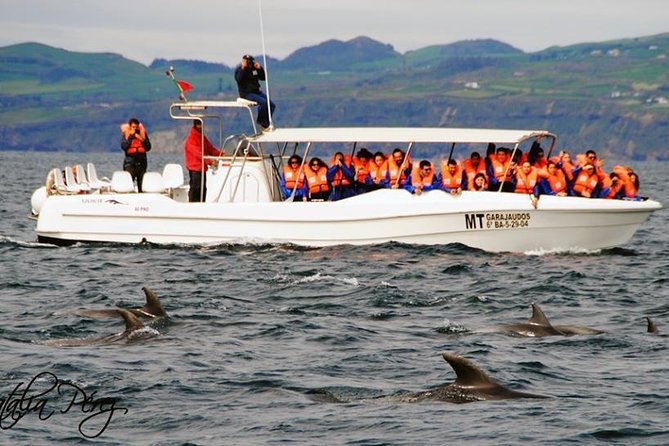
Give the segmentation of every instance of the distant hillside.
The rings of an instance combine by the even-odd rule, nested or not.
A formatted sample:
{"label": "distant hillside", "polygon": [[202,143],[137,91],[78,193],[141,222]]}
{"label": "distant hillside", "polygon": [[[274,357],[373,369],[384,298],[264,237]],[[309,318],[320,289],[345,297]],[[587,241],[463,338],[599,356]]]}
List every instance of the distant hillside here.
{"label": "distant hillside", "polygon": [[349,71],[358,64],[366,64],[389,60],[396,60],[401,58],[401,54],[395,51],[392,45],[384,44],[369,38],[361,36],[345,42],[333,39],[314,46],[298,49],[280,62],[280,68],[288,70],[305,69],[312,70]]}
{"label": "distant hillside", "polygon": [[[400,54],[391,46],[363,36],[345,42],[333,40],[297,50],[282,61],[268,57],[273,99],[279,104],[275,117],[277,126],[373,125],[544,128],[558,132],[560,146],[571,148],[594,147],[609,157],[668,159],[666,132],[669,125],[669,34],[551,48],[528,54],[502,42],[489,39],[472,40],[432,46]],[[176,89],[164,72],[174,65],[176,76],[196,86],[187,96],[191,99],[233,99],[238,94],[231,67],[204,61],[155,59],[149,67],[111,53],[77,53],[32,42],[0,48],[0,150],[25,150],[118,151],[118,124],[136,115],[149,127],[156,151],[180,151],[187,127],[171,120],[166,110],[170,102],[176,100]]]}

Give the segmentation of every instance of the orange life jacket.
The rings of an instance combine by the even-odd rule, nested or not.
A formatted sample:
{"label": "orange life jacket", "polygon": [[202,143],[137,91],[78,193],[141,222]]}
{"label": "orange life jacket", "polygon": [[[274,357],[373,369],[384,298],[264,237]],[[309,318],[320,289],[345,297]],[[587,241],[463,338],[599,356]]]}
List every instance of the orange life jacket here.
{"label": "orange life jacket", "polygon": [[494,176],[498,181],[502,181],[504,178],[505,172],[507,172],[507,179],[508,177],[510,159],[508,159],[503,163],[500,162],[496,156],[491,158],[491,162],[493,169]]}
{"label": "orange life jacket", "polygon": [[420,173],[420,166],[417,164],[412,168],[411,179],[412,186],[416,187],[417,185],[424,186],[431,186],[434,181],[434,167],[432,163],[430,163],[431,170],[429,175],[422,177]]}
{"label": "orange life jacket", "polygon": [[524,193],[528,194],[533,193],[534,187],[536,186],[537,182],[538,173],[536,168],[532,167],[529,173],[526,174],[520,167],[516,173],[516,184],[515,193]]}
{"label": "orange life jacket", "polygon": [[364,183],[366,178],[369,173],[370,162],[365,162],[357,157],[353,159],[353,164],[355,171],[355,176],[356,180],[360,183]]}
{"label": "orange life jacket", "polygon": [[[406,154],[402,166],[398,166],[391,153],[387,161],[388,163],[388,172],[390,179],[390,185],[392,186],[396,183],[399,175],[399,186],[403,186],[406,182],[406,177],[405,170],[412,164],[410,159]],[[400,167],[402,167],[402,171],[400,173]]]}
{"label": "orange life jacket", "polygon": [[451,189],[462,188],[462,171],[459,166],[456,165],[456,171],[452,176],[450,173],[448,167],[448,160],[442,160],[440,166],[443,187]]}
{"label": "orange life jacket", "polygon": [[[332,181],[332,186],[336,187],[339,186],[347,186],[351,184],[350,180],[344,176],[342,171],[338,170],[335,175]],[[347,167],[351,167],[351,159],[350,155],[345,155],[343,162]],[[330,162],[330,168],[336,165],[335,157],[333,157]]]}
{"label": "orange life jacket", "polygon": [[313,194],[314,193],[329,191],[329,186],[327,180],[327,168],[323,166],[319,168],[317,172],[314,172],[310,166],[308,166],[304,169],[304,173],[306,177],[309,188],[309,192]]}
{"label": "orange life jacket", "polygon": [[472,165],[471,159],[467,159],[462,162],[462,168],[466,174],[468,180],[468,184],[473,184],[474,178],[478,173],[481,173],[485,175],[487,180],[486,166],[482,158],[479,163],[478,168],[474,168],[473,163]]}
{"label": "orange life jacket", "polygon": [[388,171],[388,160],[384,161],[379,167],[373,160],[370,160],[368,168],[369,174],[372,180],[376,184],[378,184],[385,179]]}
{"label": "orange life jacket", "polygon": [[546,179],[550,187],[552,192],[557,193],[563,192],[567,193],[567,182],[564,173],[560,170],[556,170],[556,175],[548,175],[547,179]]}
{"label": "orange life jacket", "polygon": [[285,165],[283,171],[285,183],[285,187],[288,189],[293,189],[297,181],[297,189],[299,190],[303,188],[304,184],[304,173],[307,169],[306,165],[303,170],[298,179],[298,174],[301,166],[294,168],[289,165]]}
{"label": "orange life jacket", "polygon": [[574,164],[570,162],[562,162],[562,171],[564,174],[567,181],[570,182],[574,179],[573,170],[575,168],[575,164]]}
{"label": "orange life jacket", "polygon": [[579,172],[576,178],[573,188],[577,194],[582,196],[584,191],[586,191],[591,194],[598,185],[598,179],[597,175],[593,171],[593,174],[588,174],[586,170],[584,169]]}
{"label": "orange life jacket", "polygon": [[623,166],[615,165],[613,171],[618,175],[621,180],[624,187],[626,197],[631,198],[638,196],[638,191],[635,185],[631,180],[627,169]]}
{"label": "orange life jacket", "polygon": [[[126,153],[129,155],[140,154],[146,153],[145,149],[142,142],[146,137],[146,133],[145,129],[141,123],[137,127],[140,133],[139,138],[133,138],[128,149]],[[130,124],[125,123],[120,126],[124,138],[127,139],[131,136],[130,131]]]}

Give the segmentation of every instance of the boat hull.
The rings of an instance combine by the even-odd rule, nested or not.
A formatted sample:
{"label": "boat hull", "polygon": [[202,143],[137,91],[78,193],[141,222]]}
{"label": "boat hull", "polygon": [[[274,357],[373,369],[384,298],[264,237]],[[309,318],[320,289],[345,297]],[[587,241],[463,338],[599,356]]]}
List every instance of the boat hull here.
{"label": "boat hull", "polygon": [[640,202],[543,196],[536,210],[527,195],[486,192],[464,192],[457,197],[438,190],[416,196],[402,190],[380,190],[337,202],[203,203],[179,203],[162,194],[115,194],[91,196],[52,196],[45,202],[38,220],[37,233],[40,241],[58,244],[81,242],[151,243],[166,244],[285,243],[315,247],[344,244],[359,245],[395,242],[427,245],[457,243],[494,252],[524,252],[538,250],[601,249],[625,244],[653,211],[661,208],[660,203],[650,200]]}

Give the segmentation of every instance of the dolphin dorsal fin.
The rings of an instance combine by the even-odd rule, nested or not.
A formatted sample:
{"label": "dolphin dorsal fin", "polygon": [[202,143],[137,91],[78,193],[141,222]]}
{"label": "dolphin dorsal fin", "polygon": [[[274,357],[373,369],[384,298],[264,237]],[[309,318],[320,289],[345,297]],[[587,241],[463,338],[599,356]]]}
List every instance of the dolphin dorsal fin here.
{"label": "dolphin dorsal fin", "polygon": [[647,332],[650,333],[658,334],[659,332],[657,327],[653,320],[649,317],[646,317],[647,323]]}
{"label": "dolphin dorsal fin", "polygon": [[139,310],[145,314],[145,315],[155,317],[162,317],[166,315],[166,313],[157,295],[147,287],[142,288],[146,296],[146,304]]}
{"label": "dolphin dorsal fin", "polygon": [[532,315],[528,322],[529,324],[550,327],[552,327],[552,325],[541,309],[537,304],[533,302],[532,304]]}
{"label": "dolphin dorsal fin", "polygon": [[133,313],[125,309],[119,308],[116,310],[120,316],[124,318],[125,324],[125,333],[127,333],[140,329],[144,328],[144,325]]}
{"label": "dolphin dorsal fin", "polygon": [[458,355],[448,352],[442,352],[443,357],[453,369],[457,377],[454,384],[465,387],[483,387],[500,386],[495,381],[476,365],[472,362]]}

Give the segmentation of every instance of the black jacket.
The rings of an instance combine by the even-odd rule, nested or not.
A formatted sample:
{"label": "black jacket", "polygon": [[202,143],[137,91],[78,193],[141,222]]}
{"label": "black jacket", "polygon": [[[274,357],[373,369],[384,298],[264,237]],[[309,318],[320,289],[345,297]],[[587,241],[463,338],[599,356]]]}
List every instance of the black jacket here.
{"label": "black jacket", "polygon": [[259,81],[267,79],[263,66],[256,70],[256,68],[244,69],[238,64],[234,75],[238,86],[239,96],[244,98],[247,94],[254,93],[260,93],[260,85]]}

